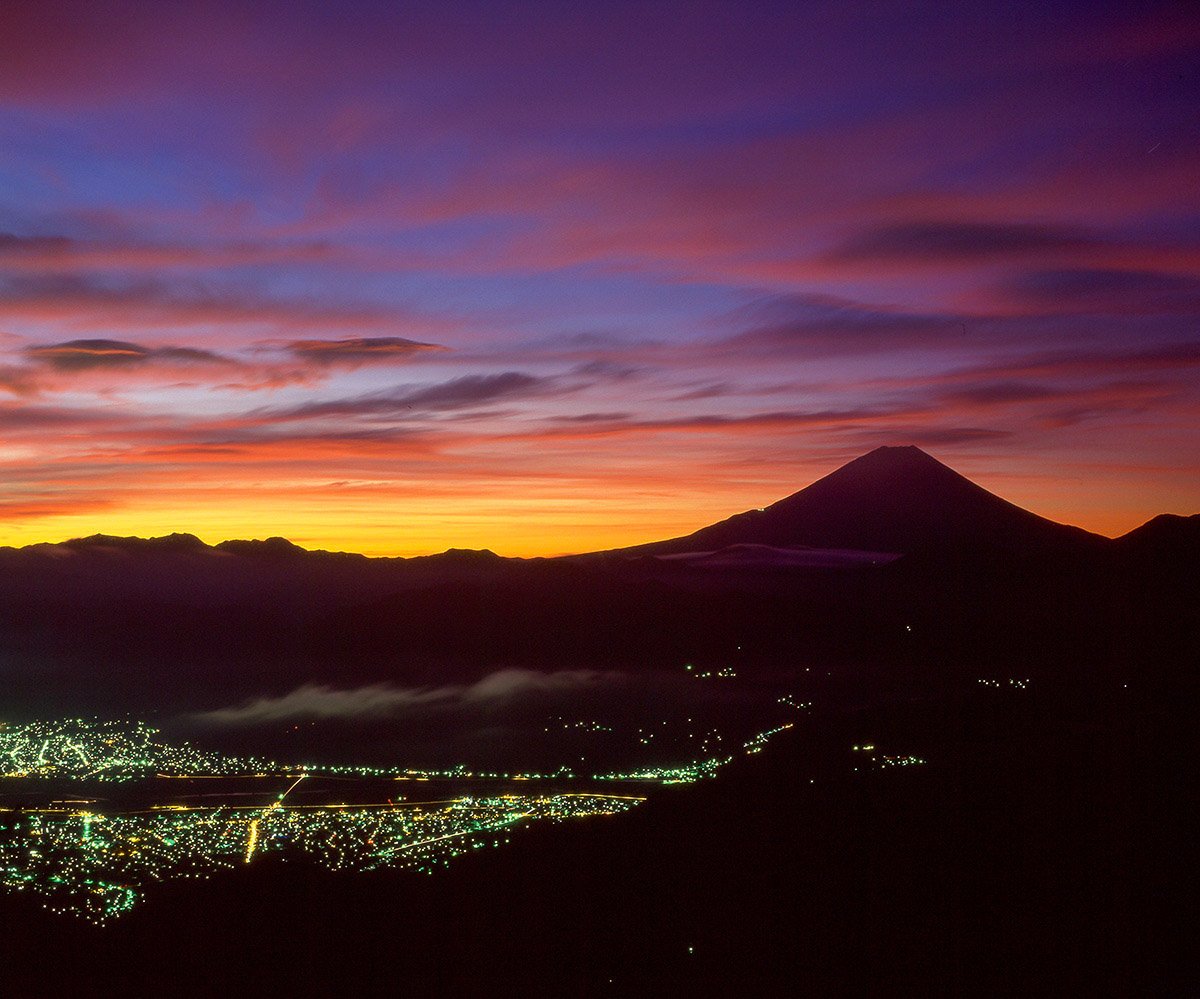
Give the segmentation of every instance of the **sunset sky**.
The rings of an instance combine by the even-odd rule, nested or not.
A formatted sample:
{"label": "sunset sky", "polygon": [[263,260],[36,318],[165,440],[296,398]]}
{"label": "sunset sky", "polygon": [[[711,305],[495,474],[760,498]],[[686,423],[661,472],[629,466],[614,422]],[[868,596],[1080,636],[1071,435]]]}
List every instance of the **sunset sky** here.
{"label": "sunset sky", "polygon": [[916,444],[1001,495],[1046,516],[1116,535],[1159,513],[1200,511],[1200,18],[1193,3],[865,4],[737,3],[4,4],[0,11],[0,545],[56,541],[80,535],[194,533],[207,541],[282,534],[305,546],[399,555],[483,546],[511,556],[582,551],[665,538],[780,498],[878,444]]}

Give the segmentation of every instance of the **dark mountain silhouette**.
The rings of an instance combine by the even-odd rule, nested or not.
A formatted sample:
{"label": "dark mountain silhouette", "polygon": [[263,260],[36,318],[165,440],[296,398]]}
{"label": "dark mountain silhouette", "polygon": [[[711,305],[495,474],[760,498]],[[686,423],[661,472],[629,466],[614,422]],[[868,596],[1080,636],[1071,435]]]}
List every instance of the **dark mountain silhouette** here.
{"label": "dark mountain silhouette", "polygon": [[767,507],[742,513],[683,537],[621,550],[623,554],[658,555],[717,550],[731,546],[750,544],[784,548],[846,549],[906,554],[934,547],[1017,551],[1024,550],[1057,551],[1097,546],[1106,540],[1081,529],[1055,523],[1005,501],[962,476],[917,447],[881,447],[853,461],[798,492]]}
{"label": "dark mountain silhouette", "polygon": [[869,565],[883,565],[900,558],[898,554],[801,546],[782,548],[759,544],[735,544],[713,551],[685,552],[660,556],[665,561],[685,565],[691,568],[728,571],[735,570],[771,571],[775,570],[857,568]]}
{"label": "dark mountain silhouette", "polygon": [[1117,539],[1117,543],[1125,552],[1144,557],[1176,558],[1180,556],[1200,557],[1200,514],[1189,516],[1162,514]]}
{"label": "dark mountain silhouette", "polygon": [[1059,673],[1127,669],[1133,661],[1172,663],[1195,648],[1200,616],[1193,583],[1200,518],[1161,517],[1115,541],[1043,519],[989,493],[916,448],[881,448],[858,459],[783,501],[670,541],[609,553],[551,559],[510,559],[485,551],[460,551],[407,559],[305,550],[282,538],[208,545],[187,534],[147,540],[97,535],[64,543],[0,549],[0,671],[9,703],[40,704],[52,696],[76,711],[96,701],[212,707],[313,681],[342,687],[382,682],[437,685],[471,680],[498,668],[660,669],[686,662],[728,663],[835,662],[857,669],[884,662],[896,677],[911,666],[935,674],[1036,660]]}
{"label": "dark mountain silhouette", "polygon": [[[1119,539],[1115,546],[1106,538],[1035,515],[987,491],[915,446],[879,447],[772,505],[741,513],[685,536],[595,554],[633,556],[690,556],[675,560],[681,565],[829,567],[886,563],[887,557],[931,550],[1071,553],[1117,548],[1130,552],[1193,550],[1200,544],[1200,516],[1161,515]],[[449,549],[441,554],[412,557],[369,557],[354,553],[308,550],[280,536],[257,540],[228,540],[209,546],[193,535],[178,533],[149,539],[98,534],[57,544],[40,543],[20,548],[0,548],[0,567],[11,569],[69,561],[71,556],[157,558],[224,555],[259,564],[284,561],[294,570],[299,560],[311,566],[371,566],[371,572],[447,573],[493,569],[503,564],[543,564],[593,558],[585,555],[550,559],[505,558],[489,550]]]}
{"label": "dark mountain silhouette", "polygon": [[[166,536],[148,539],[97,534],[64,542],[61,547],[74,552],[88,551],[135,552],[181,553],[198,551],[209,547],[196,536],[184,533],[174,533]],[[52,548],[57,546],[33,545],[26,549],[32,551]]]}
{"label": "dark mountain silhouette", "polygon": [[[1130,979],[1129,951],[1149,954],[1160,895],[1153,874],[1180,853],[1154,839],[1164,824],[1134,810],[1162,793],[1190,807],[1191,728],[1175,739],[1158,703],[1179,703],[1176,678],[1193,675],[1200,635],[1195,579],[1200,517],[1161,516],[1115,541],[1051,522],[997,498],[913,447],[878,449],[784,500],[679,539],[605,555],[525,560],[463,550],[407,560],[305,550],[281,538],[207,545],[188,534],[148,539],[101,536],[0,551],[0,706],[8,717],[103,713],[167,718],[321,684],[344,691],[376,684],[439,688],[507,667],[662,672],[733,665],[751,686],[793,668],[814,706],[765,753],[741,758],[716,780],[654,799],[625,818],[532,831],[501,851],[478,851],[430,880],[379,872],[351,880],[304,865],[252,865],[242,878],[161,889],[160,900],[98,933],[52,920],[25,892],[0,897],[0,960],[12,980],[65,991],[55,976],[120,977],[139,967],[147,979],[202,981],[213,966],[240,983],[280,985],[277,965],[307,989],[395,977],[473,989],[486,979],[535,991],[629,994],[795,991],[796,978],[837,995],[889,984],[901,992],[1119,991]],[[853,746],[868,738],[927,759],[925,766],[859,774]],[[473,946],[447,961],[444,927],[467,918]],[[281,960],[263,962],[263,937],[243,929],[275,920]],[[516,741],[511,715],[488,703],[487,730]],[[1030,688],[980,686],[982,678],[1033,678]],[[384,745],[408,745],[416,729],[407,718]],[[716,679],[696,696],[739,698]],[[608,717],[581,693],[579,717]],[[395,912],[423,913],[398,933]],[[332,963],[325,941],[349,941]],[[797,965],[795,941],[811,943]]]}

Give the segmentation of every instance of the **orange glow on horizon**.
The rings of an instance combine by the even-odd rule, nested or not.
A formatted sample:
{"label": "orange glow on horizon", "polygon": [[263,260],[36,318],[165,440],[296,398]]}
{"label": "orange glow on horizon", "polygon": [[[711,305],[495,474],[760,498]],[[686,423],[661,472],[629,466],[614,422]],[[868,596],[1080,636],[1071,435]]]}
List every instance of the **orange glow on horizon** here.
{"label": "orange glow on horizon", "polygon": [[[730,479],[681,473],[678,482],[666,474],[657,484],[646,475],[583,476],[535,479],[518,476],[463,482],[392,483],[227,481],[193,484],[185,489],[122,489],[76,510],[64,508],[7,520],[0,527],[0,545],[55,543],[95,534],[147,537],[189,532],[210,545],[225,540],[281,536],[307,549],[409,557],[439,553],[449,548],[488,549],[509,557],[551,556],[617,548],[684,535],[739,512],[773,503],[834,469],[829,467],[764,468]],[[1052,475],[1030,476],[1019,471],[968,476],[1006,499],[1046,517],[1109,536],[1124,534],[1160,512],[1188,513],[1188,482],[1164,476],[1150,491],[1138,470],[1096,469],[1092,475],[1095,489],[1075,477],[1062,483]]]}

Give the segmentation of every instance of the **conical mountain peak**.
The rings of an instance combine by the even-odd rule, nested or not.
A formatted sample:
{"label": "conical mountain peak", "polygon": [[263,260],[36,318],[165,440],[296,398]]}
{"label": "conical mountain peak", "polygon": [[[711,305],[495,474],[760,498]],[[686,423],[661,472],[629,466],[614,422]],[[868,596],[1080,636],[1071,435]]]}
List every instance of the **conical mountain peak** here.
{"label": "conical mountain peak", "polygon": [[757,544],[785,548],[807,547],[905,554],[931,548],[1048,550],[1085,543],[1092,536],[1083,531],[1046,520],[987,491],[917,447],[880,447],[850,462],[803,489],[763,509],[740,514],[684,537],[631,549],[635,553],[652,555],[715,550],[736,544]]}
{"label": "conical mountain peak", "polygon": [[873,484],[886,480],[891,483],[920,481],[925,482],[970,482],[966,478],[918,447],[911,446],[886,446],[877,448],[843,465],[825,478],[848,482],[863,480]]}

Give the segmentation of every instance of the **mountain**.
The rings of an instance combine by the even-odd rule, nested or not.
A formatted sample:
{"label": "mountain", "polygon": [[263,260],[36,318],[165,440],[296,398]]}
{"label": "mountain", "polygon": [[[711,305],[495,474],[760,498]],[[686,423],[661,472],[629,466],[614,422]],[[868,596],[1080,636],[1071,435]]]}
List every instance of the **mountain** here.
{"label": "mountain", "polygon": [[[930,549],[1079,551],[1106,547],[1109,539],[1038,516],[987,491],[915,446],[879,447],[770,506],[738,514],[684,536],[596,554],[673,557],[681,565],[786,565],[816,567],[855,564],[880,564],[891,557]],[[370,558],[355,554],[307,550],[283,538],[225,541],[211,547],[192,535],[179,533],[160,538],[117,537],[98,534],[57,544],[35,544],[20,549],[0,548],[0,566],[7,568],[88,556],[99,562],[114,557],[151,559],[234,556],[233,563],[288,563],[290,572],[298,561],[330,568],[369,563],[375,572],[410,573],[434,568],[469,571],[505,563],[570,561],[576,558],[523,560],[502,558],[490,551],[450,549],[441,554],[411,558]],[[1181,545],[1191,549],[1200,537],[1200,515],[1189,518],[1162,515],[1120,539],[1120,546],[1132,552]]]}
{"label": "mountain", "polygon": [[760,545],[775,548],[811,548],[908,554],[932,548],[1058,553],[1104,545],[1107,539],[1039,517],[985,490],[916,447],[878,447],[796,493],[765,508],[744,512],[680,538],[618,550],[618,554],[664,556],[693,552],[711,552],[739,545]]}
{"label": "mountain", "polygon": [[853,550],[801,547],[780,548],[757,544],[735,544],[713,551],[688,552],[659,556],[663,561],[686,566],[690,568],[726,571],[784,571],[792,569],[848,569],[887,564],[902,556],[896,554]]}
{"label": "mountain", "polygon": [[684,662],[777,664],[787,662],[889,663],[936,671],[1039,660],[1062,669],[1180,661],[1200,636],[1200,605],[1193,596],[1198,518],[1158,518],[1117,542],[1049,521],[996,497],[916,448],[881,448],[769,507],[731,518],[682,538],[610,553],[549,559],[509,559],[481,550],[405,559],[306,550],[280,538],[209,545],[187,534],[147,540],[99,535],[62,543],[0,549],[0,667],[6,704],[42,705],[49,697],[69,711],[171,700],[190,709],[219,706],[312,682],[343,688],[387,682],[413,687],[472,682],[499,668],[659,669]]}
{"label": "mountain", "polygon": [[[786,680],[809,707],[776,706],[799,723],[762,754],[740,754],[719,779],[657,797],[628,817],[523,834],[503,850],[474,852],[432,879],[385,871],[354,880],[303,865],[253,864],[242,877],[177,888],[106,929],[63,930],[23,892],[0,900],[0,954],[6,978],[45,990],[55,973],[162,978],[213,960],[241,984],[263,980],[262,939],[242,928],[276,920],[274,936],[302,955],[284,968],[296,982],[382,980],[398,968],[418,983],[449,974],[464,994],[493,979],[537,990],[706,994],[735,979],[742,994],[784,994],[802,979],[836,994],[889,983],[898,991],[1007,994],[1049,984],[1068,994],[1128,985],[1130,927],[1150,926],[1161,859],[1178,853],[1142,832],[1172,827],[1133,802],[1190,802],[1191,732],[1176,740],[1156,704],[1194,672],[1200,625],[1194,574],[1200,518],[1159,517],[1115,542],[1048,521],[995,497],[915,448],[881,448],[772,506],[624,556],[510,560],[482,550],[400,560],[304,550],[280,538],[208,545],[186,534],[148,540],[102,536],[0,551],[0,716],[126,715],[165,720],[264,699],[320,695],[330,704],[423,702],[429,712],[320,718],[309,735],[285,718],[245,730],[243,753],[309,760],[371,743],[373,753],[411,761],[412,746],[453,736],[464,760],[538,738],[553,700],[470,698],[482,679],[515,668],[572,679],[573,718],[605,719],[605,732],[580,732],[589,753],[634,734],[634,706],[648,696],[666,717],[683,707],[664,678],[684,676],[705,726]],[[858,772],[865,739],[926,760],[924,766]],[[476,946],[447,963],[439,936],[466,912]],[[340,934],[352,946],[332,964],[317,943]],[[396,911],[424,914],[400,935],[389,920]],[[796,939],[809,943],[802,966],[794,958]],[[1054,551],[1042,561],[1000,555]]]}
{"label": "mountain", "polygon": [[1136,557],[1147,558],[1185,558],[1192,560],[1200,557],[1200,514],[1189,516],[1162,514],[1117,539],[1117,544],[1122,550]]}

